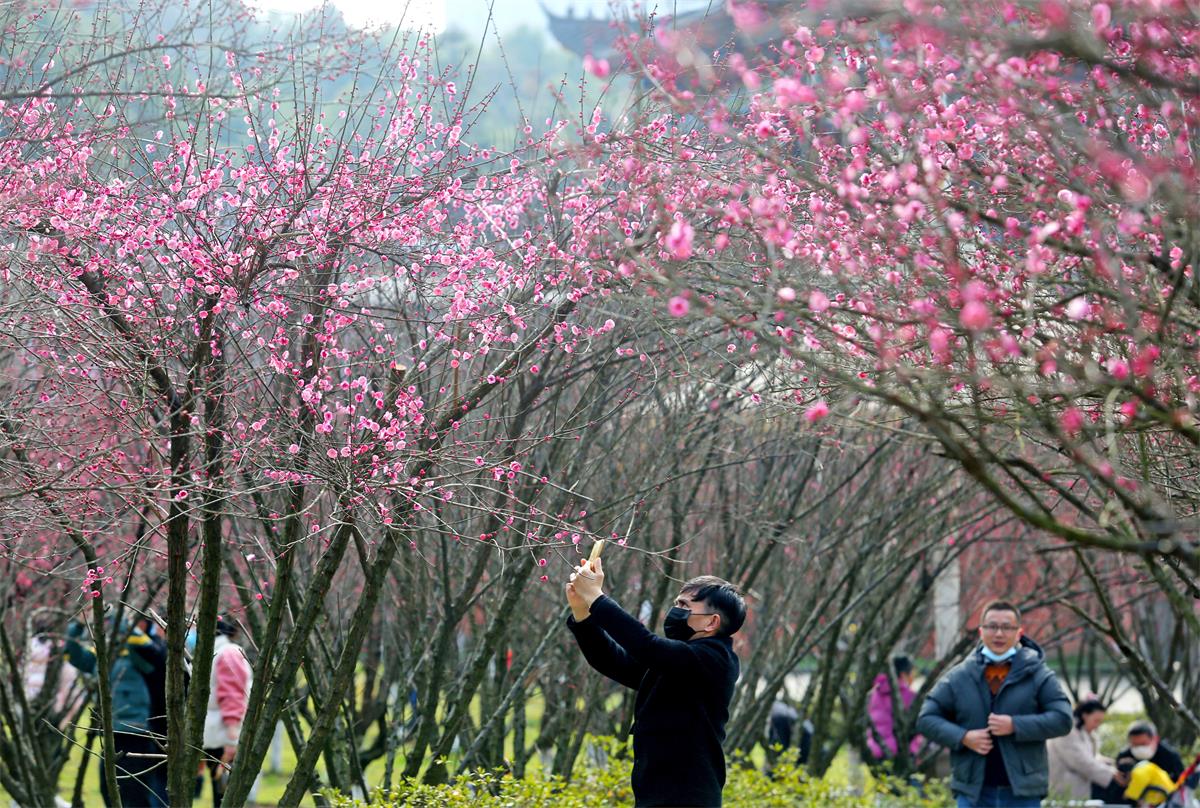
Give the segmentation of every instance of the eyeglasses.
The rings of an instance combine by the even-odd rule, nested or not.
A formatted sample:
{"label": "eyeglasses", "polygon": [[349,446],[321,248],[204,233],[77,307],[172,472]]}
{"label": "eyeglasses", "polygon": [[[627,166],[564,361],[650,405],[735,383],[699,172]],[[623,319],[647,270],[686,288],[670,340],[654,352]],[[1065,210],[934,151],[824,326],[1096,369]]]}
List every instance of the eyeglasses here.
{"label": "eyeglasses", "polygon": [[1006,624],[988,623],[980,626],[981,629],[988,632],[997,633],[1012,633],[1018,631],[1021,626],[1010,625]]}
{"label": "eyeglasses", "polygon": [[676,599],[674,602],[674,607],[684,609],[690,612],[689,617],[700,616],[710,616],[717,613],[702,613],[693,611],[688,602],[681,599]]}

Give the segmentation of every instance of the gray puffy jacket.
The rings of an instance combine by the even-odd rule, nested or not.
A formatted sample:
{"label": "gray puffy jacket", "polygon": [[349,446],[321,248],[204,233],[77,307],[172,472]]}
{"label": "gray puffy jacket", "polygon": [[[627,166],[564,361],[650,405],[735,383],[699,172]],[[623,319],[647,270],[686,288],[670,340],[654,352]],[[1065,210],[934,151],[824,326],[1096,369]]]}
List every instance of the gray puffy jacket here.
{"label": "gray puffy jacket", "polygon": [[1025,797],[1043,797],[1047,794],[1049,777],[1046,740],[1069,734],[1073,724],[1070,702],[1053,672],[1045,663],[1043,650],[1031,639],[1022,637],[1010,671],[998,693],[993,697],[984,679],[985,658],[978,649],[939,680],[923,703],[916,725],[917,731],[951,751],[952,771],[951,788],[956,793],[977,801],[983,784],[986,758],[961,745],[967,730],[986,728],[989,713],[1013,716],[1014,734],[996,738],[1014,794]]}

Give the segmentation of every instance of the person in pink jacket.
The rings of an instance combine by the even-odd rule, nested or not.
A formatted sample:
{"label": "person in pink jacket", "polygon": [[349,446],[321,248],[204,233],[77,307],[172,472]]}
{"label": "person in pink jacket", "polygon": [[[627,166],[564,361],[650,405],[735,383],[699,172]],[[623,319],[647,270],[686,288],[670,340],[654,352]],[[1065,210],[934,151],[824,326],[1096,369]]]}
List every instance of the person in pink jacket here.
{"label": "person in pink jacket", "polygon": [[229,765],[235,757],[252,682],[252,670],[243,650],[235,641],[238,632],[237,625],[219,618],[210,681],[210,694],[204,730],[203,746],[212,778],[214,808],[220,808]]}
{"label": "person in pink jacket", "polygon": [[[893,713],[893,699],[891,682],[887,674],[881,673],[876,677],[867,707],[869,723],[866,735],[866,744],[873,757],[878,760],[889,760],[895,758],[898,752],[898,744],[895,733],[896,722]],[[906,710],[910,707],[915,697],[912,685],[914,670],[911,660],[905,655],[898,655],[891,660],[899,690],[899,705]],[[913,737],[909,745],[909,754],[914,760],[924,741],[919,735]]]}

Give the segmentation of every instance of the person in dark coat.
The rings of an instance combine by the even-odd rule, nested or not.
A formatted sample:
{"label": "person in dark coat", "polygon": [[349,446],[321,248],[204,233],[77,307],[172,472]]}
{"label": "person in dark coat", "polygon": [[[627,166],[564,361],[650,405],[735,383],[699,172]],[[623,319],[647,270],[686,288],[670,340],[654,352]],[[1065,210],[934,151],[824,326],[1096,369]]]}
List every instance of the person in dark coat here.
{"label": "person in dark coat", "polygon": [[773,746],[777,745],[785,749],[790,748],[794,726],[799,717],[798,711],[782,699],[776,699],[771,706],[768,721],[768,743]]}
{"label": "person in dark coat", "polygon": [[[137,629],[150,640],[149,647],[142,646],[141,655],[152,662],[152,667],[143,673],[149,690],[150,704],[151,709],[149,723],[150,732],[160,743],[165,744],[167,733],[166,700],[166,666],[167,648],[165,640],[154,621],[146,618],[137,621]],[[165,782],[165,766],[163,766],[163,776]]]}
{"label": "person in dark coat", "polygon": [[[779,746],[784,752],[792,747],[792,740],[796,741],[796,765],[801,766],[809,762],[809,755],[812,751],[812,722],[808,719],[800,720],[800,713],[791,705],[779,697],[770,706],[770,713],[767,719],[767,743],[769,747]],[[800,733],[798,737],[792,737],[796,732],[796,723],[800,724]]]}
{"label": "person in dark coat", "polygon": [[633,730],[634,763],[631,780],[636,806],[720,807],[726,774],[723,743],[734,687],[739,675],[739,662],[729,637],[743,625],[746,613],[745,601],[733,585],[712,575],[694,578],[685,583],[664,621],[666,638],[655,635],[601,591],[604,575],[601,562],[583,562],[565,588],[572,614],[566,622],[589,664],[607,677],[637,691]]}
{"label": "person in dark coat", "polygon": [[[138,622],[138,629],[151,640],[149,647],[143,646],[139,648],[139,654],[150,663],[149,669],[143,672],[149,691],[151,712],[148,726],[156,747],[155,751],[164,754],[167,736],[166,677],[167,645],[164,637],[153,620],[144,619]],[[146,775],[152,791],[161,798],[163,805],[167,804],[168,783],[165,757],[157,761],[151,771]],[[185,675],[185,687],[188,680]]]}
{"label": "person in dark coat", "polygon": [[[1148,760],[1163,770],[1173,781],[1177,781],[1185,769],[1184,761],[1178,752],[1169,744],[1159,736],[1156,726],[1148,720],[1141,720],[1131,723],[1127,731],[1128,746],[1120,751],[1115,758],[1115,764],[1118,771],[1127,774],[1141,761]],[[1114,786],[1093,795],[1113,804],[1136,804],[1124,797],[1124,786]],[[1191,788],[1195,788],[1200,776],[1194,775],[1188,779],[1187,785]]]}
{"label": "person in dark coat", "polygon": [[[801,722],[799,712],[780,697],[773,702],[768,718],[767,749],[768,770],[774,767],[780,754],[790,749],[794,739],[797,752],[794,762],[798,767],[806,764],[811,753],[813,726],[812,722],[806,719]],[[799,721],[800,731],[798,737],[794,738],[795,728]],[[779,754],[774,750],[779,746]]]}
{"label": "person in dark coat", "polygon": [[[121,804],[130,808],[167,808],[165,766],[161,746],[157,743],[152,726],[155,698],[152,688],[166,665],[165,649],[136,627],[113,653],[110,675],[116,777]],[[68,628],[65,650],[70,663],[84,674],[95,674],[97,660],[94,649],[81,641],[84,628],[80,623],[72,623]],[[101,796],[106,805],[114,804],[113,795],[109,794],[106,778],[101,773]]]}
{"label": "person in dark coat", "polygon": [[959,808],[1037,808],[1048,792],[1049,776],[1046,741],[1069,733],[1073,725],[1070,701],[1045,661],[1041,648],[1021,631],[1019,610],[1009,602],[995,601],[984,607],[980,626],[981,646],[939,680],[923,704],[917,722],[917,731],[951,751],[952,772],[951,785]]}

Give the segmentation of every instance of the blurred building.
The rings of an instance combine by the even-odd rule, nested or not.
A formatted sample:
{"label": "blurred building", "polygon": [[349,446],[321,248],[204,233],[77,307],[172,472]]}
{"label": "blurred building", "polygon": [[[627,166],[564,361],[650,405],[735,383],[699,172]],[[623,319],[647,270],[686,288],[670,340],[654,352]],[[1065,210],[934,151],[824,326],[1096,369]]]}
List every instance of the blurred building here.
{"label": "blurred building", "polygon": [[800,4],[787,0],[762,0],[756,3],[744,2],[739,5],[738,20],[731,16],[728,3],[700,2],[696,8],[675,14],[655,15],[648,17],[620,17],[600,15],[590,10],[581,15],[570,4],[563,13],[555,13],[543,3],[542,8],[553,36],[564,48],[582,57],[586,55],[612,60],[617,54],[614,43],[618,37],[628,33],[670,32],[679,35],[689,47],[709,60],[716,61],[720,55],[732,52],[752,53],[782,38],[782,21],[788,9],[796,9]]}

